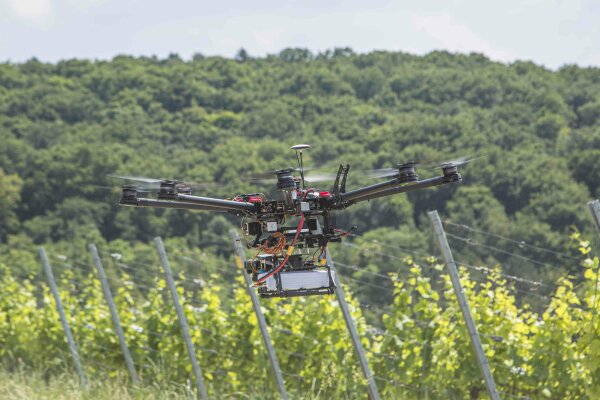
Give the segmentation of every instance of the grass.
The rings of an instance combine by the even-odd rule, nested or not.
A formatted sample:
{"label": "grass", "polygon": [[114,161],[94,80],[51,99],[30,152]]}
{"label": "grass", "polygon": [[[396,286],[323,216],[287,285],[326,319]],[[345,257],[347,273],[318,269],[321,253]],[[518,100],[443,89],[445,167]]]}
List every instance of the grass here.
{"label": "grass", "polygon": [[[133,385],[128,374],[125,370],[104,369],[101,363],[95,363],[99,368],[86,370],[87,383],[85,387],[81,386],[77,375],[64,363],[59,363],[53,367],[53,373],[27,366],[18,358],[0,364],[0,400],[135,400],[139,399],[148,400],[198,400],[195,393],[187,383],[168,380],[169,374],[168,368],[161,364],[153,364],[151,376],[155,377],[155,381],[146,376],[140,386]],[[214,382],[206,381],[209,397],[227,400],[235,399],[246,400],[274,400],[280,398],[273,382],[260,374],[255,377],[248,392],[230,391],[223,392]],[[291,400],[322,400],[328,397],[316,385],[316,379],[309,388],[292,387],[293,381],[289,383],[288,395]],[[342,399],[349,400],[363,397],[355,394],[345,395]]]}
{"label": "grass", "polygon": [[[141,387],[134,387],[126,375],[108,378],[93,377],[84,388],[80,385],[76,375],[70,373],[54,374],[49,377],[38,371],[24,370],[13,372],[7,372],[0,367],[0,399],[5,400],[122,400],[172,400],[197,400],[195,394],[185,385],[173,383],[166,383],[146,384]],[[209,393],[210,398],[250,400],[261,400],[278,398],[278,394],[272,390],[264,389],[257,389],[255,393],[232,393],[222,394]],[[309,391],[304,393],[293,392],[289,394],[291,399],[316,400],[321,400],[323,397],[317,389],[313,388]]]}
{"label": "grass", "polygon": [[131,386],[125,379],[115,378],[99,381],[91,381],[85,388],[81,387],[78,380],[70,374],[56,375],[46,380],[39,372],[13,372],[15,373],[0,372],[0,399],[21,400],[78,400],[83,399],[112,400],[157,399],[196,399],[187,387],[173,384],[167,385],[151,385],[138,388]]}

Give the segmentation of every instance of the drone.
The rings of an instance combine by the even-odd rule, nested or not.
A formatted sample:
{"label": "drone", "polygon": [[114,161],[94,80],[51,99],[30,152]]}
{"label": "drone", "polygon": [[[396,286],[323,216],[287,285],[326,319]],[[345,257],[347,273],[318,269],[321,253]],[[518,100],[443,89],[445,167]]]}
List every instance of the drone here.
{"label": "drone", "polygon": [[248,249],[258,249],[256,256],[244,262],[244,267],[262,298],[334,294],[335,288],[335,272],[329,264],[327,254],[327,243],[339,242],[357,227],[346,230],[337,227],[336,212],[348,208],[355,204],[389,196],[463,181],[457,167],[472,160],[465,157],[440,164],[442,175],[420,180],[416,172],[416,162],[412,161],[390,168],[376,171],[374,178],[389,178],[382,182],[347,191],[346,182],[350,168],[349,164],[339,166],[333,185],[328,191],[308,186],[302,159],[303,152],[311,147],[306,144],[299,144],[291,147],[296,153],[298,168],[288,168],[274,171],[277,195],[272,199],[261,193],[238,194],[230,200],[192,195],[193,185],[174,180],[162,180],[124,176],[112,176],[119,178],[159,184],[156,198],[138,197],[144,189],[131,184],[123,185],[120,206],[167,208],[229,213],[240,217],[244,240]]}

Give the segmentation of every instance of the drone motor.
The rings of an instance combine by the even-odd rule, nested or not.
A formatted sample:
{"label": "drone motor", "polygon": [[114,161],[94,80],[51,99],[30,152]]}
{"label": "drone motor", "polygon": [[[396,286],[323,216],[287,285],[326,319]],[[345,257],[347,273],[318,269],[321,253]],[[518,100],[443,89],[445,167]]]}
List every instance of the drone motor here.
{"label": "drone motor", "polygon": [[284,202],[287,207],[291,207],[296,199],[296,195],[297,183],[293,175],[293,169],[291,168],[276,171],[277,179],[277,190],[283,193]]}
{"label": "drone motor", "polygon": [[419,178],[415,170],[415,161],[410,161],[404,164],[400,164],[397,166],[398,170],[398,176],[397,178],[399,183],[417,182]]}
{"label": "drone motor", "polygon": [[458,171],[458,169],[457,165],[451,164],[447,164],[442,166],[442,170],[444,178],[445,178],[448,183],[454,182],[458,182],[462,181],[462,177]]}
{"label": "drone motor", "polygon": [[122,194],[120,202],[120,204],[137,206],[138,204],[137,194],[137,190],[135,186],[130,185],[126,185],[122,187]]}
{"label": "drone motor", "polygon": [[157,198],[160,200],[168,200],[172,201],[177,200],[177,196],[178,192],[176,185],[177,185],[177,181],[171,180],[166,180],[161,182],[160,183],[160,188],[157,194]]}

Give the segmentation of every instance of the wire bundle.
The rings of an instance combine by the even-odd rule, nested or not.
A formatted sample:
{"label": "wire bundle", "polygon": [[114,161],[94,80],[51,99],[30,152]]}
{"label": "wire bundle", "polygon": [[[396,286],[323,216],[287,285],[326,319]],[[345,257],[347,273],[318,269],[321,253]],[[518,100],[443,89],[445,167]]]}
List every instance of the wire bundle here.
{"label": "wire bundle", "polygon": [[[284,234],[280,232],[275,232],[262,244],[260,248],[262,252],[267,254],[276,255],[282,252],[285,247],[286,243],[286,239]],[[274,240],[278,240],[275,244],[271,244]]]}
{"label": "wire bundle", "polygon": [[267,279],[275,274],[281,270],[288,260],[294,249],[294,247],[297,241],[305,220],[304,214],[301,214],[301,216],[297,230],[293,240],[291,244],[288,248],[286,255],[284,259],[278,267],[265,275],[256,282],[255,285],[259,285],[266,281]]}

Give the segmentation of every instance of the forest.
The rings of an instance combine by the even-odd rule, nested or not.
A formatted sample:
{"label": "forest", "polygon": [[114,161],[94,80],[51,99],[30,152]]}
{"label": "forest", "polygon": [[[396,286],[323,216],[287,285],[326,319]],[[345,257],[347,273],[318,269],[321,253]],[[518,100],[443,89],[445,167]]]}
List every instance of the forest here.
{"label": "forest", "polygon": [[[256,186],[248,176],[295,165],[291,144],[308,143],[313,147],[306,155],[306,164],[334,173],[340,163],[351,163],[348,187],[373,183],[360,172],[414,160],[430,166],[417,170],[422,178],[436,174],[430,164],[466,155],[485,156],[462,168],[464,183],[450,187],[416,192],[352,207],[339,215],[340,227],[358,226],[358,233],[388,238],[407,247],[433,253],[425,211],[435,209],[451,221],[567,253],[571,252],[568,238],[574,229],[591,230],[584,204],[600,195],[598,161],[600,157],[600,69],[567,66],[553,72],[530,62],[496,63],[477,53],[467,55],[436,51],[422,57],[398,52],[358,54],[345,47],[314,54],[307,50],[291,48],[263,58],[253,58],[242,48],[234,59],[196,55],[186,62],[174,54],[167,58],[118,56],[109,61],[67,60],[53,64],[31,60],[21,64],[3,63],[0,68],[0,256],[33,245],[95,241],[145,243],[155,236],[184,238],[188,246],[201,248],[218,260],[232,256],[226,232],[238,222],[225,216],[181,211],[126,209],[117,206],[121,182],[107,175],[126,174],[202,182],[201,195],[230,198],[239,193],[274,192],[271,186]],[[505,256],[473,251],[472,259],[490,264],[505,261]],[[545,262],[547,254],[529,253]],[[554,271],[537,271],[544,276]]]}
{"label": "forest", "polygon": [[[502,65],[479,54],[454,54],[438,50],[422,56],[398,52],[356,53],[347,47],[316,53],[293,47],[265,57],[254,57],[241,49],[233,59],[196,54],[188,61],[174,54],[166,58],[118,56],[109,61],[71,59],[49,64],[33,59],[23,63],[0,63],[0,262],[5,280],[44,282],[36,250],[40,244],[74,262],[89,264],[88,242],[141,264],[155,262],[156,256],[148,244],[154,236],[163,236],[172,248],[185,249],[201,261],[201,267],[182,264],[177,273],[202,274],[230,289],[237,283],[229,231],[240,223],[232,216],[174,210],[133,209],[118,207],[121,182],[108,175],[123,174],[187,180],[201,184],[196,194],[229,199],[240,193],[273,192],[274,187],[253,183],[250,176],[295,165],[295,156],[289,147],[300,142],[312,145],[303,162],[319,171],[335,172],[340,163],[351,164],[348,188],[376,182],[363,172],[415,159],[421,179],[439,173],[431,165],[462,156],[481,157],[461,168],[463,183],[366,202],[338,213],[340,228],[358,227],[348,246],[334,246],[334,260],[366,268],[353,271],[353,278],[367,280],[375,274],[411,274],[411,264],[391,262],[408,254],[438,255],[426,211],[437,209],[451,231],[463,240],[451,244],[464,261],[528,279],[562,283],[570,291],[590,284],[592,271],[584,278],[578,247],[571,237],[595,235],[585,204],[600,194],[600,69],[566,65],[554,71],[524,60]],[[378,302],[379,289],[350,282],[349,287],[367,303]],[[401,287],[394,283],[395,302],[408,306]],[[541,393],[545,387],[532,384],[513,393]],[[136,279],[154,279],[143,267],[131,272]],[[366,312],[367,323],[382,323],[381,314]],[[495,244],[509,251],[495,252],[472,243]],[[514,257],[536,261],[532,268],[521,268]],[[550,303],[542,301],[530,305],[541,315]],[[74,272],[57,263],[58,274]],[[523,301],[516,291],[515,304]],[[400,329],[389,321],[389,329]],[[209,294],[230,293],[229,289]]]}

